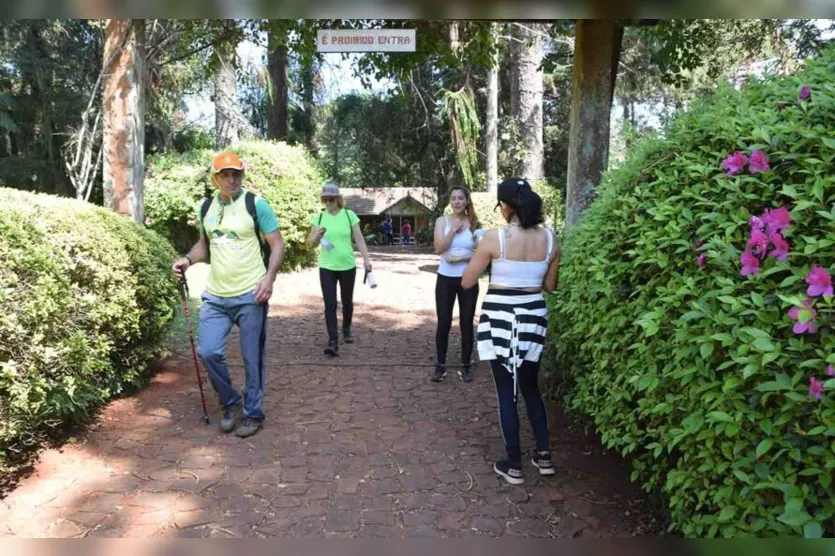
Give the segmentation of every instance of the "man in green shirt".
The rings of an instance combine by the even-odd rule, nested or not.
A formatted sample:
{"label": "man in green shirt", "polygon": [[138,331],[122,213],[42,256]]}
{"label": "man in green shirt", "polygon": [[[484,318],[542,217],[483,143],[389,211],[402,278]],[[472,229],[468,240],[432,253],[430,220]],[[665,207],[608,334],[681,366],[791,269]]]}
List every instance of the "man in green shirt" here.
{"label": "man in green shirt", "polygon": [[[198,212],[200,238],[187,255],[173,263],[173,272],[179,279],[193,263],[211,258],[210,271],[200,310],[198,353],[218,394],[223,411],[220,428],[225,434],[234,430],[238,437],[252,436],[261,428],[264,417],[262,404],[265,381],[265,344],[269,300],[273,291],[273,284],[284,257],[284,244],[274,212],[266,201],[242,189],[244,165],[235,153],[223,153],[215,157],[212,167],[212,180],[219,193]],[[225,355],[225,343],[233,325],[238,325],[245,370],[245,390],[242,397],[231,381]],[[260,237],[270,246],[270,255],[265,264]],[[242,408],[244,418],[238,425],[238,417]]]}

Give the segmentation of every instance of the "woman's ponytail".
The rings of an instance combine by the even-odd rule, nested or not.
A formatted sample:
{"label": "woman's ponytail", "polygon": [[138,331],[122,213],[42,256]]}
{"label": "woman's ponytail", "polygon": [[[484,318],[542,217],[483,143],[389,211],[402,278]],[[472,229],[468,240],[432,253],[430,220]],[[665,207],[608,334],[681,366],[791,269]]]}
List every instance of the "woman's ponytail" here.
{"label": "woman's ponytail", "polygon": [[543,223],[544,219],[542,211],[542,198],[526,183],[518,188],[516,203],[512,207],[523,229],[531,228]]}

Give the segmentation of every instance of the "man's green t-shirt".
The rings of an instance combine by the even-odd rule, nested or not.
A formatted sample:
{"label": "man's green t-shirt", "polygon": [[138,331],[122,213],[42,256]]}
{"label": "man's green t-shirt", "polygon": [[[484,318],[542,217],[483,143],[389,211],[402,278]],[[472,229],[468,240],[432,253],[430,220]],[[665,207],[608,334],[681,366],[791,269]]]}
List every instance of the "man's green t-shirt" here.
{"label": "man's green t-shirt", "polygon": [[359,222],[358,216],[352,211],[348,209],[341,209],[335,216],[324,210],[311,218],[311,225],[325,227],[326,231],[324,238],[334,245],[330,251],[320,244],[318,263],[320,268],[336,271],[350,270],[356,268],[356,261],[352,241],[352,227]]}
{"label": "man's green t-shirt", "polygon": [[[234,200],[222,202],[219,195],[215,196],[203,221],[200,225],[202,234],[204,225],[210,245],[211,266],[206,288],[210,293],[219,297],[235,297],[252,291],[265,276],[266,272],[254,226],[252,216],[246,211],[244,191],[242,189]],[[255,205],[257,218],[262,236],[278,230],[279,224],[273,210],[263,198],[256,196]],[[198,203],[197,212],[198,222],[200,222],[200,206]]]}

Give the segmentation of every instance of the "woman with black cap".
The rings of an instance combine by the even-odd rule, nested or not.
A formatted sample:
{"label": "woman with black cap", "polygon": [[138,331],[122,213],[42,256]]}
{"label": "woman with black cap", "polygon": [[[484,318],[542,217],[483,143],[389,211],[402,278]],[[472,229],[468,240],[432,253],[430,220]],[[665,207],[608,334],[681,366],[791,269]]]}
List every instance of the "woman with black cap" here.
{"label": "woman with black cap", "polygon": [[500,423],[508,459],[495,462],[494,471],[509,483],[514,485],[524,483],[517,406],[517,389],[521,390],[536,441],[536,451],[531,461],[541,475],[555,475],[550,453],[547,413],[538,385],[539,364],[547,328],[547,307],[542,291],[551,292],[556,288],[560,250],[558,240],[550,229],[543,227],[542,201],[525,179],[509,178],[498,187],[497,204],[507,225],[485,233],[462,277],[462,288],[473,288],[488,266],[492,264],[489,289],[483,301],[477,335],[477,346],[480,360],[490,360],[498,399]]}

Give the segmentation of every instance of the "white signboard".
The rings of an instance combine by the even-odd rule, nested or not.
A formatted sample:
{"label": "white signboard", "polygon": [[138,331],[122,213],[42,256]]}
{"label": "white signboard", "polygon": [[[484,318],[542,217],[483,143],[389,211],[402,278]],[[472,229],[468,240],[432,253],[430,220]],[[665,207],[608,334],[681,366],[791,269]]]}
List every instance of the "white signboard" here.
{"label": "white signboard", "polygon": [[412,29],[384,29],[350,30],[343,29],[339,30],[318,30],[317,35],[317,52],[414,52],[416,47],[416,31]]}

